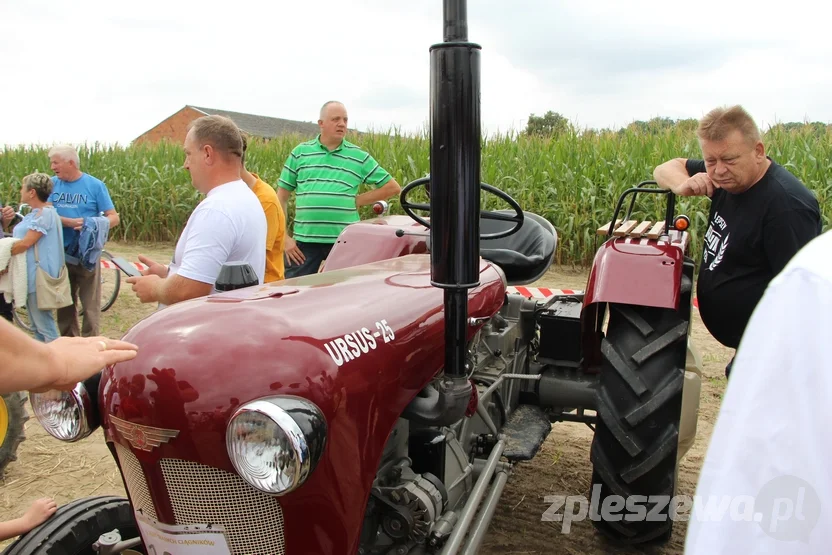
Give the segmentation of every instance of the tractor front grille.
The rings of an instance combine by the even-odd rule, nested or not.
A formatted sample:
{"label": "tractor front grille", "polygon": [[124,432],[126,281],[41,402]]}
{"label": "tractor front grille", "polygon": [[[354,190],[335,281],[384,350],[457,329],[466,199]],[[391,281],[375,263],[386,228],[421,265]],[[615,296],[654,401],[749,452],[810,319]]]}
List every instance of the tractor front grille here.
{"label": "tractor front grille", "polygon": [[[284,524],[282,510],[277,498],[256,490],[237,475],[216,468],[178,459],[161,459],[160,464],[177,525],[202,524],[223,524],[231,552],[236,555],[251,554],[285,555]],[[144,514],[157,519],[147,483],[138,460],[128,448],[116,443],[116,450],[130,497],[135,509],[141,509]]]}
{"label": "tractor front grille", "polygon": [[282,509],[277,499],[252,487],[239,476],[216,468],[178,459],[161,459],[161,466],[177,525],[216,523],[224,525],[232,554],[258,554],[285,555],[284,526]]}
{"label": "tractor front grille", "polygon": [[136,510],[141,509],[142,513],[150,517],[154,520],[158,520],[155,510],[146,480],[139,462],[136,456],[127,448],[118,443],[114,443],[115,447],[132,504]]}

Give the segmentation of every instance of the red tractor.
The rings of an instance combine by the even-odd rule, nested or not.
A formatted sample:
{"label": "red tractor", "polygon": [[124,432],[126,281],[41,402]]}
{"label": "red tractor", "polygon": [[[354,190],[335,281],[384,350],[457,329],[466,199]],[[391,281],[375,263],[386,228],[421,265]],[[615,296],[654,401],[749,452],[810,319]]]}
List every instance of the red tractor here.
{"label": "red tractor", "polygon": [[[596,520],[600,531],[622,542],[636,543],[669,537],[672,524],[665,498],[674,495],[694,264],[687,256],[686,218],[674,218],[674,196],[652,187],[631,188],[619,201],[583,293],[556,296],[544,301],[508,293],[508,287],[539,281],[553,262],[558,237],[549,221],[523,210],[510,196],[480,181],[480,47],[467,40],[466,0],[444,0],[444,42],[431,46],[431,174],[403,188],[400,203],[409,216],[389,216],[347,226],[319,274],[258,286],[235,287],[236,268],[230,265],[217,282],[222,293],[173,305],[139,322],[124,338],[141,346],[137,359],[109,367],[71,392],[32,395],[34,411],[49,434],[74,442],[101,426],[130,498],[106,497],[83,498],[60,508],[57,515],[7,549],[4,553],[285,554],[372,554],[477,553],[515,463],[532,459],[557,421],[585,422],[596,430],[589,457],[600,493],[593,501],[593,510],[615,496],[642,496],[641,507],[621,506],[618,519]],[[637,194],[667,194],[667,213],[654,227],[629,221]],[[511,210],[480,211],[481,189],[505,199]],[[411,203],[413,189],[429,185],[429,204]],[[627,214],[618,222],[627,194],[632,196]]]}

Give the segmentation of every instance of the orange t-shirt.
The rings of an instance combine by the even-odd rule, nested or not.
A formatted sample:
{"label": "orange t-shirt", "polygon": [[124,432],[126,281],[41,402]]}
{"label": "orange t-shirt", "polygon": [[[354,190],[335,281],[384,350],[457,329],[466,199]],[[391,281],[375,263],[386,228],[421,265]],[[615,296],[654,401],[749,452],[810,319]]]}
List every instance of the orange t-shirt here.
{"label": "orange t-shirt", "polygon": [[262,206],[266,217],[267,225],[266,250],[266,265],[264,282],[267,283],[284,279],[284,239],[286,232],[286,223],[284,214],[275,190],[261,179],[257,174],[251,173],[256,179],[256,183],[252,189]]}

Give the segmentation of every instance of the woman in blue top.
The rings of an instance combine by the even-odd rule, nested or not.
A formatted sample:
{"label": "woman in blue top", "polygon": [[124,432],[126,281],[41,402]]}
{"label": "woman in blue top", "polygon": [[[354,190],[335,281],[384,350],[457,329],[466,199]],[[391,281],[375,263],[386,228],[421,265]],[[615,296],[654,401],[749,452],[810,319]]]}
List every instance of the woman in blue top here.
{"label": "woman in blue top", "polygon": [[21,196],[21,203],[25,203],[32,207],[32,211],[13,229],[13,237],[21,239],[12,246],[11,253],[15,255],[23,252],[27,252],[28,295],[27,306],[35,338],[44,342],[50,342],[60,337],[52,310],[43,311],[38,309],[36,291],[36,272],[34,246],[37,245],[39,266],[53,277],[58,277],[65,264],[62,227],[56,209],[47,201],[52,191],[52,182],[50,177],[43,173],[34,173],[23,178],[20,192]]}

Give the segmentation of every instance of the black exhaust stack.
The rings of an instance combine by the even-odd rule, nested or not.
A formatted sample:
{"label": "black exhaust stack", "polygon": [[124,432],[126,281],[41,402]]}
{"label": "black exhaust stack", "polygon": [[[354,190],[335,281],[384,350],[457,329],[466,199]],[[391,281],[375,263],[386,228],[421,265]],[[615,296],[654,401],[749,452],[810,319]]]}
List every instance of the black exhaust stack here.
{"label": "black exhaust stack", "polygon": [[439,390],[429,385],[404,411],[403,416],[419,424],[439,426],[453,424],[464,416],[472,395],[472,386],[466,378],[470,370],[467,364],[468,290],[479,285],[480,128],[480,46],[467,42],[467,15],[466,0],[444,0],[444,42],[430,47],[430,122],[431,144],[430,148],[431,268],[432,285],[444,289],[445,345],[444,379]]}
{"label": "black exhaust stack", "polygon": [[472,396],[472,387],[467,378],[470,369],[467,364],[468,290],[479,285],[479,243],[481,130],[480,123],[480,46],[467,41],[467,13],[466,0],[443,0],[444,42],[430,47],[430,210],[431,270],[432,286],[444,289],[445,347],[444,379],[439,389],[429,385],[406,408],[402,416],[418,424],[438,426],[450,425],[462,419]]}
{"label": "black exhaust stack", "polygon": [[403,417],[420,424],[439,426],[454,424],[464,416],[472,395],[472,387],[466,378],[471,369],[467,366],[468,290],[479,285],[479,243],[481,130],[480,123],[480,46],[467,41],[467,13],[466,0],[443,0],[444,42],[430,46],[430,201],[431,281],[433,286],[444,289],[445,345],[444,380],[439,389],[429,386],[404,410]]}
{"label": "black exhaust stack", "polygon": [[431,257],[432,285],[445,289],[445,374],[452,378],[464,378],[469,371],[466,367],[468,314],[467,305],[467,290],[479,285],[479,237],[481,134],[480,111],[480,45],[468,42],[466,0],[444,0],[444,42],[430,47],[431,62],[430,127],[431,138],[430,155]]}

